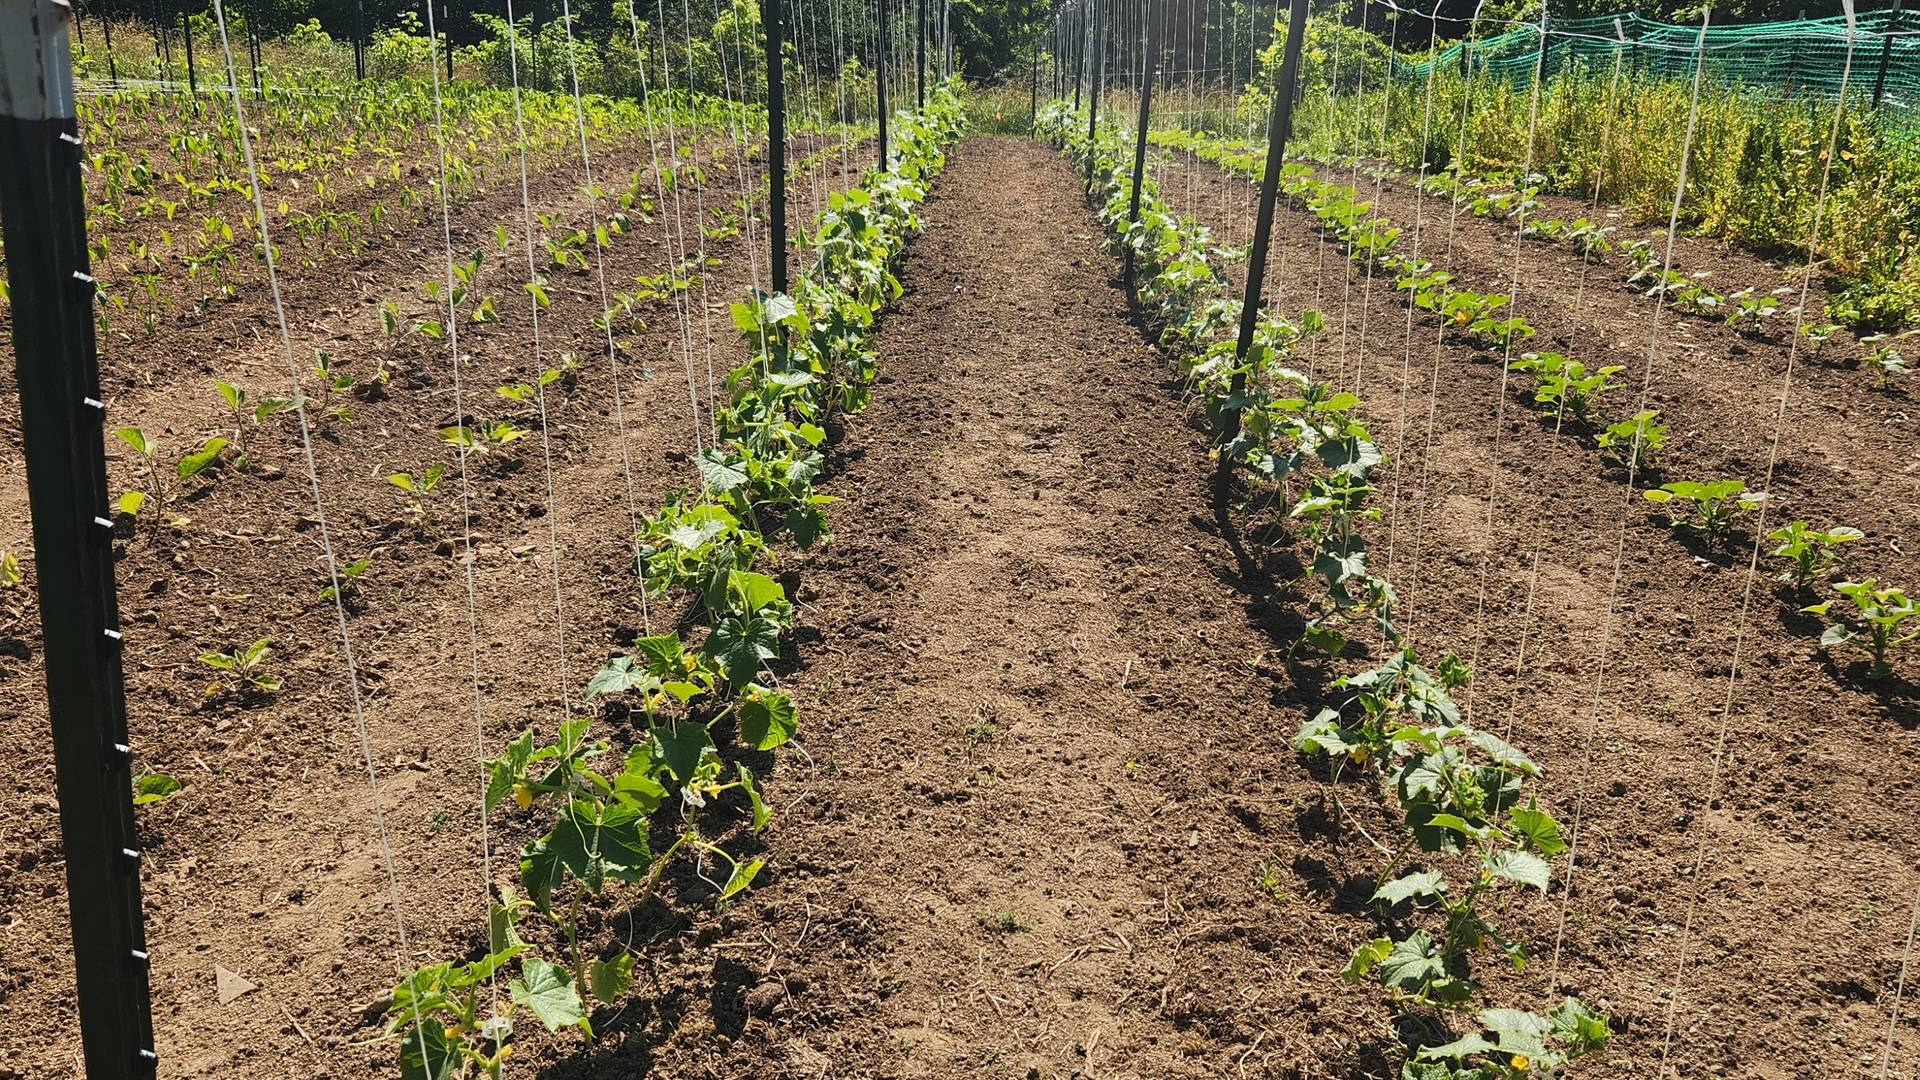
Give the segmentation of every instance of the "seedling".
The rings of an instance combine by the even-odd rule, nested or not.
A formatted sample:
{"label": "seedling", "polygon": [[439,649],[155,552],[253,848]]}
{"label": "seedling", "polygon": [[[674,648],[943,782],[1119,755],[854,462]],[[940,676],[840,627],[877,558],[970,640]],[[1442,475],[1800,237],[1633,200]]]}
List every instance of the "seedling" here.
{"label": "seedling", "polygon": [[315,374],[319,379],[322,389],[322,414],[344,423],[352,418],[350,411],[345,405],[336,407],[331,404],[332,394],[349,392],[357,383],[353,376],[337,370],[326,351],[315,348],[316,359]]}
{"label": "seedling", "polygon": [[1862,343],[1872,345],[1872,350],[1863,358],[1863,363],[1874,370],[1876,387],[1884,389],[1894,375],[1905,375],[1909,371],[1903,354],[1892,345],[1885,335],[1873,335],[1862,339]]}
{"label": "seedling", "polygon": [[1605,366],[1588,375],[1584,364],[1554,352],[1527,353],[1508,365],[1510,370],[1531,374],[1535,381],[1534,402],[1547,406],[1548,414],[1586,423],[1593,417],[1595,398],[1612,388],[1609,377],[1624,369],[1616,365]]}
{"label": "seedling", "polygon": [[136,517],[150,498],[158,509],[166,505],[166,491],[161,470],[158,465],[159,444],[138,427],[127,426],[115,429],[115,435],[144,459],[148,475],[149,491],[128,490],[122,494],[116,504],[119,512]]}
{"label": "seedling", "polygon": [[133,778],[133,806],[141,806],[159,802],[171,797],[183,789],[182,783],[176,778],[165,773],[145,772]]}
{"label": "seedling", "polygon": [[183,456],[177,464],[176,469],[177,476],[181,479],[192,478],[218,462],[220,453],[229,445],[228,440],[218,436],[205,439],[199,450]]}
{"label": "seedling", "polygon": [[1744,515],[1754,512],[1768,497],[1763,493],[1747,492],[1743,481],[1730,479],[1709,482],[1677,481],[1643,492],[1645,499],[1665,506],[1670,526],[1679,529],[1692,529],[1714,539],[1724,539]]}
{"label": "seedling", "polygon": [[323,601],[329,601],[338,596],[346,600],[352,600],[357,597],[359,591],[358,580],[372,566],[373,556],[369,555],[358,560],[338,567],[337,572],[339,580],[337,586],[331,583],[322,588],[318,598]]}
{"label": "seedling", "polygon": [[238,693],[248,691],[269,694],[277,692],[282,686],[282,680],[265,669],[265,663],[272,653],[271,638],[262,638],[244,647],[238,647],[230,651],[211,651],[201,654],[198,661],[219,674],[218,681],[210,686],[205,696],[210,698],[222,693]]}
{"label": "seedling", "polygon": [[443,441],[466,452],[485,457],[503,451],[507,445],[529,434],[528,429],[520,428],[505,421],[490,421],[480,420],[473,424],[459,424],[440,429],[439,434]]}
{"label": "seedling", "polygon": [[234,416],[236,427],[236,452],[233,464],[245,470],[249,463],[248,431],[267,417],[297,410],[306,403],[304,397],[297,395],[291,397],[268,395],[254,400],[246,389],[238,385],[216,380],[215,388]]}
{"label": "seedling", "polygon": [[1811,357],[1817,360],[1823,350],[1842,328],[1836,323],[1827,322],[1803,325],[1800,333],[1807,338],[1811,351]]}
{"label": "seedling", "polygon": [[424,500],[437,486],[445,472],[445,463],[435,462],[418,479],[409,473],[395,473],[387,477],[389,483],[407,493],[406,509],[421,521],[431,516]]}
{"label": "seedling", "polygon": [[[1875,579],[1868,578],[1862,581],[1837,583],[1833,588],[1853,604],[1857,614],[1853,618],[1840,620],[1828,626],[1821,639],[1822,648],[1830,648],[1840,645],[1854,645],[1866,650],[1872,659],[1868,678],[1881,679],[1893,674],[1888,657],[1892,650],[1920,639],[1920,630],[1902,634],[1900,628],[1907,620],[1920,614],[1920,605],[1898,587],[1878,588]],[[1832,600],[1802,608],[1804,612],[1830,617]]]}
{"label": "seedling", "polygon": [[1780,581],[1805,589],[1829,577],[1844,565],[1845,560],[1838,550],[1840,545],[1861,539],[1865,535],[1860,530],[1847,526],[1835,526],[1825,531],[1811,529],[1806,521],[1795,521],[1770,533],[1768,537],[1781,543],[1771,554],[1789,560],[1789,565],[1779,576]]}
{"label": "seedling", "polygon": [[11,552],[0,553],[0,589],[6,589],[10,590],[19,586],[24,578],[17,557]]}
{"label": "seedling", "polygon": [[1769,295],[1756,295],[1754,287],[1749,286],[1726,296],[1728,306],[1726,320],[1729,325],[1742,328],[1749,332],[1758,332],[1766,320],[1779,310],[1779,298]]}

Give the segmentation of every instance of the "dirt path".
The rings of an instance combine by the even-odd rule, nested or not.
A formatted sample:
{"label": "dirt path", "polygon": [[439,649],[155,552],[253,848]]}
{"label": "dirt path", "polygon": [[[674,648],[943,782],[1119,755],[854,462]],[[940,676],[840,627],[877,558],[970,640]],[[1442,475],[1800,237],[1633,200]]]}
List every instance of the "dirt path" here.
{"label": "dirt path", "polygon": [[1310,1033],[1327,989],[1295,984],[1307,938],[1337,935],[1319,905],[1261,893],[1261,867],[1290,865],[1301,847],[1286,809],[1311,787],[1280,744],[1298,716],[1261,661],[1275,646],[1260,624],[1269,612],[1243,592],[1205,496],[1206,439],[1188,426],[1164,369],[1140,341],[1069,170],[1039,143],[978,137],[962,145],[942,178],[904,273],[909,292],[881,329],[882,384],[844,449],[838,540],[805,571],[807,620],[823,637],[791,679],[810,712],[811,775],[785,775],[778,881],[759,894],[764,925],[742,994],[743,1054],[716,1071],[724,1076],[1212,1076],[1273,1062],[1352,1060],[1355,1025],[1333,1038]]}

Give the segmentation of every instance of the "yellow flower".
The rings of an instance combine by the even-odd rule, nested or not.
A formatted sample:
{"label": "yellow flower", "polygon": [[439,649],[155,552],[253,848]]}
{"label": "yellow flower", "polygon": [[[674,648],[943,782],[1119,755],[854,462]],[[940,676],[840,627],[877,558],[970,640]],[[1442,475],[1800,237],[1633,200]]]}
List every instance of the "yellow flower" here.
{"label": "yellow flower", "polygon": [[513,787],[512,792],[514,801],[519,808],[524,810],[530,807],[533,797],[529,788],[523,783],[516,783]]}
{"label": "yellow flower", "polygon": [[1514,1069],[1522,1071],[1528,1070],[1530,1063],[1530,1059],[1526,1056],[1522,1054],[1514,1054],[1511,1058],[1511,1064]]}

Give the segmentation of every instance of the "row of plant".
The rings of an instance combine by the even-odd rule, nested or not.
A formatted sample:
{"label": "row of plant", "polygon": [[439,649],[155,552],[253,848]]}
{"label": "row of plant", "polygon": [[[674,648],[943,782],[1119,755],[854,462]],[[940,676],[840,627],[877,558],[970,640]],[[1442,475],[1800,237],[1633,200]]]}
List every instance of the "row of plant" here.
{"label": "row of plant", "polygon": [[[1350,11],[1345,17],[1310,20],[1301,83],[1311,104],[1296,111],[1295,154],[1331,156],[1358,152],[1412,171],[1421,167],[1503,177],[1538,172],[1542,190],[1588,199],[1599,182],[1601,198],[1641,220],[1665,222],[1673,205],[1678,148],[1691,125],[1695,132],[1688,184],[1680,209],[1682,227],[1761,250],[1794,250],[1805,242],[1825,185],[1826,267],[1837,278],[1837,309],[1858,312],[1868,332],[1891,332],[1920,324],[1920,239],[1913,230],[1910,208],[1920,202],[1920,152],[1911,138],[1863,96],[1848,101],[1829,173],[1826,150],[1834,118],[1834,104],[1818,94],[1783,93],[1745,80],[1708,78],[1694,107],[1691,80],[1630,69],[1617,79],[1610,56],[1564,65],[1537,89],[1526,80],[1438,64],[1430,78],[1407,56],[1397,56]],[[1266,114],[1286,35],[1280,30],[1261,57],[1261,69],[1241,94],[1239,117],[1217,123],[1219,130],[1243,130]],[[1400,41],[1416,49],[1426,42],[1425,28]],[[1855,83],[1861,87],[1861,57],[1855,56]]]}
{"label": "row of plant", "polygon": [[[1388,460],[1359,417],[1357,396],[1311,380],[1290,364],[1298,343],[1322,327],[1317,312],[1293,321],[1263,311],[1244,357],[1232,335],[1240,309],[1210,261],[1210,238],[1203,226],[1177,218],[1149,180],[1142,185],[1140,218],[1131,217],[1130,145],[1115,129],[1102,129],[1090,140],[1070,108],[1055,103],[1039,125],[1092,180],[1091,194],[1114,251],[1132,262],[1142,313],[1203,404],[1217,434],[1216,459],[1283,507],[1312,546],[1308,577],[1318,584],[1301,642],[1339,655],[1357,631],[1377,634],[1383,662],[1335,680],[1340,693],[1299,729],[1294,746],[1329,765],[1336,781],[1356,770],[1402,825],[1370,902],[1384,934],[1359,945],[1342,974],[1347,981],[1378,984],[1401,1013],[1428,1015],[1442,1030],[1468,1029],[1446,1042],[1414,1035],[1401,1073],[1405,1080],[1511,1080],[1558,1075],[1568,1062],[1604,1045],[1608,1035],[1606,1019],[1572,997],[1545,1013],[1489,1005],[1497,991],[1476,967],[1477,955],[1489,947],[1518,967],[1528,959],[1525,944],[1505,937],[1491,921],[1493,907],[1548,890],[1551,859],[1566,848],[1556,821],[1527,791],[1543,770],[1522,751],[1464,723],[1450,695],[1471,676],[1456,656],[1424,667],[1396,624],[1394,586],[1370,570],[1362,526],[1376,517],[1374,472]],[[1366,229],[1364,209],[1344,204],[1328,213]]]}
{"label": "row of plant", "polygon": [[[1344,244],[1354,262],[1392,274],[1408,303],[1428,312],[1469,346],[1511,357],[1517,344],[1535,335],[1532,325],[1513,309],[1511,296],[1456,287],[1453,273],[1426,260],[1391,253],[1401,231],[1362,200],[1352,186],[1318,180],[1307,166],[1290,164],[1282,169],[1281,186],[1290,201],[1301,203],[1316,216],[1326,237]],[[1920,608],[1901,588],[1881,585],[1874,579],[1832,582],[1845,565],[1837,545],[1863,534],[1844,524],[1820,530],[1801,520],[1768,533],[1779,545],[1772,554],[1783,562],[1780,580],[1795,589],[1788,599],[1798,604],[1821,585],[1831,583],[1837,596],[1799,608],[1832,620],[1821,638],[1822,647],[1857,646],[1869,652],[1868,678],[1879,679],[1891,674],[1890,652],[1920,639],[1920,631],[1901,632],[1901,624],[1920,615]],[[1508,361],[1515,383],[1553,423],[1555,431],[1583,439],[1634,477],[1657,471],[1672,442],[1657,410],[1642,410],[1609,422],[1598,407],[1601,396],[1617,388],[1618,365],[1591,365],[1556,351],[1526,352]],[[1642,494],[1667,510],[1669,523],[1715,544],[1728,544],[1740,519],[1757,508],[1765,495],[1747,491],[1745,481],[1725,478],[1670,480]],[[1190,133],[1167,131],[1150,135],[1157,144],[1190,152],[1227,172],[1257,182],[1260,161],[1233,145]],[[1818,574],[1807,568],[1807,543],[1819,545]],[[1836,611],[1835,600],[1848,604],[1844,614]]]}
{"label": "row of plant", "polygon": [[483,956],[422,967],[396,986],[388,1020],[405,1076],[439,1079],[473,1072],[496,1077],[512,1051],[515,1011],[523,1008],[551,1031],[574,1026],[590,1034],[589,1002],[615,1003],[629,990],[639,958],[619,941],[588,941],[582,910],[595,903],[645,904],[677,861],[711,886],[714,902],[725,903],[750,885],[763,865],[755,838],[772,817],[755,773],[797,730],[796,708],[770,675],[795,614],[782,584],[768,573],[784,546],[805,550],[828,540],[827,495],[818,490],[828,429],[866,405],[877,369],[870,342],[875,316],[901,289],[890,268],[920,224],[915,210],[962,125],[957,92],[946,85],[931,92],[925,111],[897,117],[896,161],[887,172],[869,168],[856,188],[833,195],[806,238],[815,258],[786,295],[756,291],[732,311],[751,358],[728,374],[714,439],[694,459],[701,485],[673,496],[646,520],[636,541],[635,568],[645,594],[680,611],[673,630],[641,637],[595,673],[549,738],[529,728],[487,763],[486,812],[510,805],[509,820],[539,833],[520,849],[518,888],[502,888],[492,909]]}
{"label": "row of plant", "polygon": [[[1769,337],[1769,323],[1775,316],[1796,314],[1797,308],[1783,307],[1782,298],[1796,291],[1787,284],[1765,292],[1757,285],[1746,285],[1724,295],[1706,285],[1706,273],[1667,269],[1663,255],[1652,240],[1638,239],[1618,247],[1626,266],[1625,284],[1681,313],[1722,322],[1751,337]],[[1617,250],[1608,235],[1615,230],[1579,216],[1572,221],[1539,215],[1542,177],[1535,173],[1514,182],[1447,171],[1429,175],[1415,184],[1425,192],[1448,197],[1475,216],[1514,220],[1523,237],[1565,245],[1584,257],[1607,256]],[[1891,378],[1910,372],[1900,342],[1920,335],[1920,328],[1903,330],[1885,325],[1880,312],[1856,292],[1840,292],[1825,301],[1824,321],[1796,320],[1813,359],[1822,361],[1842,328],[1853,331],[1866,351],[1842,353],[1829,361],[1838,365],[1863,367],[1874,374],[1877,387],[1886,388]]]}

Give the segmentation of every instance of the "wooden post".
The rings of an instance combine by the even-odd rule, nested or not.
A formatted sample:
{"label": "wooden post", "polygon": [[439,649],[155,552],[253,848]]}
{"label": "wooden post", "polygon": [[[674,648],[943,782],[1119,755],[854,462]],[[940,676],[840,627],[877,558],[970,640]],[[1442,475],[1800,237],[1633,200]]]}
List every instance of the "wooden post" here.
{"label": "wooden post", "polygon": [[95,342],[96,283],[89,273],[85,204],[68,38],[72,9],[64,0],[8,0],[0,5],[0,230],[7,252],[21,417],[61,833],[59,846],[65,865],[82,1050],[87,1080],[147,1080],[155,1069],[143,920],[116,598],[110,501],[104,455],[105,409]]}

